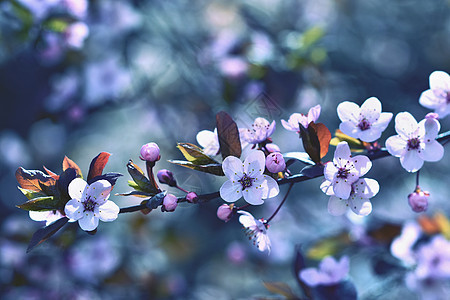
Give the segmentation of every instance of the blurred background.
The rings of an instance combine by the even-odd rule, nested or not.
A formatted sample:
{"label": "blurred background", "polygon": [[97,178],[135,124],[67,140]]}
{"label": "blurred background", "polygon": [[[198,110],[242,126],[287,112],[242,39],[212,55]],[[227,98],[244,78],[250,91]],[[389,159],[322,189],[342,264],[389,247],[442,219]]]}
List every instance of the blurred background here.
{"label": "blurred background", "polygon": [[[378,179],[381,191],[373,200],[373,213],[362,220],[353,216],[333,217],[327,213],[327,198],[319,189],[321,178],[297,184],[284,207],[271,223],[269,233],[272,243],[272,253],[261,253],[249,242],[236,218],[227,223],[216,218],[216,208],[224,202],[220,198],[203,205],[180,205],[174,213],[123,214],[113,223],[101,223],[95,236],[88,235],[72,223],[27,255],[26,248],[32,234],[44,224],[30,220],[27,212],[14,207],[27,200],[17,188],[14,172],[19,167],[42,170],[43,165],[59,174],[66,154],[87,174],[90,161],[103,150],[112,154],[105,171],[123,173],[113,192],[128,192],[126,164],[129,158],[144,167],[139,158],[140,145],[153,141],[159,144],[162,158],[155,167],[171,169],[183,188],[202,194],[217,191],[225,179],[171,165],[167,160],[183,158],[176,148],[176,142],[196,143],[196,135],[201,129],[214,130],[215,113],[226,110],[241,127],[248,128],[257,116],[278,122],[272,139],[285,152],[302,150],[302,144],[295,133],[285,131],[280,122],[295,112],[306,113],[310,107],[320,104],[323,110],[319,119],[333,132],[340,125],[335,108],[344,100],[360,103],[374,95],[383,103],[383,111],[395,113],[409,111],[420,121],[429,111],[417,103],[421,92],[429,88],[428,76],[435,70],[450,71],[450,2],[446,0],[425,1],[413,0],[261,0],[257,1],[37,0],[0,0],[0,97],[2,106],[0,124],[0,299],[228,299],[277,298],[264,287],[263,282],[281,281],[286,283],[300,296],[293,268],[295,245],[302,244],[310,267],[326,254],[350,256],[350,280],[354,283],[360,299],[419,297],[405,282],[406,269],[396,269],[401,263],[390,254],[389,244],[406,222],[415,222],[418,216],[408,206],[407,195],[415,189],[415,176],[403,170],[397,158],[390,157],[376,161],[367,177]],[[432,194],[427,215],[450,215],[448,176],[450,161],[447,153],[439,163],[426,163],[421,172],[421,186]],[[287,189],[283,185],[279,196],[249,210],[254,216],[269,218]],[[140,198],[110,196],[121,207],[139,204]],[[395,133],[393,120],[379,142]],[[442,131],[449,130],[449,118],[441,121]],[[294,164],[293,171],[300,171],[302,164]],[[327,158],[332,158],[333,146]]]}

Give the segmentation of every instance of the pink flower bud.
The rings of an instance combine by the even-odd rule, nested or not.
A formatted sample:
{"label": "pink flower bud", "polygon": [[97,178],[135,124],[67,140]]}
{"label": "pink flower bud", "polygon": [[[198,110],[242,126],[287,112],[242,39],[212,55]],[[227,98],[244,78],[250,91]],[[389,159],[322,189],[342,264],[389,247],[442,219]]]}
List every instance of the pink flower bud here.
{"label": "pink flower bud", "polygon": [[231,218],[233,211],[234,204],[228,205],[229,204],[224,204],[220,206],[219,206],[217,210],[217,217],[222,220],[226,222],[228,222]]}
{"label": "pink flower bud", "polygon": [[426,210],[428,206],[428,199],[430,195],[428,192],[425,192],[419,189],[416,190],[416,191],[408,195],[408,202],[414,212],[422,212]]}
{"label": "pink flower bud", "polygon": [[268,143],[270,144],[266,144],[265,147],[267,150],[268,151],[271,153],[277,152],[281,152],[281,151],[278,145],[277,145],[273,143]]}
{"label": "pink flower bud", "polygon": [[281,153],[277,152],[269,154],[266,158],[266,166],[269,171],[273,173],[277,173],[285,170],[286,166],[285,161]]}
{"label": "pink flower bud", "polygon": [[167,184],[172,187],[176,187],[177,185],[177,183],[172,172],[171,171],[166,169],[162,169],[157,172],[157,177],[160,183],[165,184]]}
{"label": "pink flower bud", "polygon": [[153,142],[149,143],[148,143],[142,146],[140,152],[140,159],[145,161],[154,162],[158,161],[160,158],[160,150],[157,144]]}
{"label": "pink flower bud", "polygon": [[198,200],[198,195],[194,192],[189,192],[186,196],[186,200],[191,203],[196,203]]}
{"label": "pink flower bud", "polygon": [[175,210],[177,206],[177,201],[178,201],[177,197],[171,194],[168,194],[164,197],[163,202],[163,207],[165,211],[171,212]]}

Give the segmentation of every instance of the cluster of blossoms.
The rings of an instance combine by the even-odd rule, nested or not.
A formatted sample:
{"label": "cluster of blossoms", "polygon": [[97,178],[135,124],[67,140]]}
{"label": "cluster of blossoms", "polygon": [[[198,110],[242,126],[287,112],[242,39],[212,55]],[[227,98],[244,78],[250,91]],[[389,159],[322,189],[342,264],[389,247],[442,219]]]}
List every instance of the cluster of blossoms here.
{"label": "cluster of blossoms", "polygon": [[[317,123],[321,110],[320,104],[312,107],[306,115],[299,113],[292,114],[287,121],[280,120],[284,128],[300,135],[306,152],[292,156],[303,158],[299,160],[312,165],[297,175],[307,179],[324,175],[324,180],[319,188],[329,197],[328,212],[335,216],[343,215],[349,209],[359,216],[368,216],[372,210],[371,198],[379,192],[379,184],[375,179],[363,178],[373,166],[369,155],[379,151],[387,151],[393,156],[400,157],[401,165],[409,172],[417,172],[422,166],[424,161],[439,161],[444,155],[444,148],[436,139],[440,130],[437,112],[445,116],[448,109],[450,77],[442,72],[435,72],[430,77],[430,90],[423,93],[420,102],[425,106],[436,109],[436,113],[430,113],[419,124],[409,112],[401,112],[395,116],[395,128],[398,134],[386,140],[386,150],[382,150],[377,142],[393,117],[391,112],[382,112],[381,102],[375,97],[368,98],[361,106],[346,100],[337,106],[337,114],[341,121],[339,128],[345,136],[336,145],[333,160],[324,164],[320,161],[326,154],[331,137],[328,129],[322,123]],[[280,193],[279,183],[283,180],[288,183],[292,176],[281,150],[271,139],[277,125],[275,121],[270,122],[263,118],[256,118],[250,128],[239,128],[227,114],[228,126],[236,128],[232,140],[221,140],[219,124],[213,131],[204,130],[197,133],[197,141],[202,148],[189,144],[177,145],[189,162],[171,161],[177,164],[217,175],[225,175],[227,179],[214,197],[220,196],[227,204],[222,204],[217,211],[217,217],[228,223],[235,214],[240,214],[239,221],[244,227],[249,237],[260,251],[271,250],[271,244],[267,234],[269,223],[284,203],[291,189],[292,184],[273,215],[267,219],[258,219],[242,209],[252,205],[263,205],[265,199],[273,198]],[[113,184],[101,178],[89,184],[78,176],[68,184],[67,191],[70,197],[63,210],[30,211],[30,217],[35,220],[46,221],[48,225],[65,216],[72,222],[77,221],[84,231],[95,231],[100,220],[107,222],[115,220],[121,211],[116,204],[108,200]],[[163,212],[173,212],[181,201],[197,204],[202,196],[179,187],[172,172],[165,169],[157,171],[157,176],[153,176],[153,168],[160,159],[160,149],[156,143],[149,143],[142,146],[139,158],[146,162],[148,178],[130,161],[128,166],[134,181],[131,185],[136,191],[119,195],[149,197],[135,209],[147,213],[159,206]],[[339,263],[328,257],[321,264],[320,271],[308,269],[298,276],[311,285],[337,283],[348,271],[348,258],[343,258]],[[414,212],[427,210],[429,193],[422,191],[418,185],[414,192],[408,196],[408,202]],[[155,180],[185,192],[187,196],[179,198],[160,189]],[[368,156],[362,155],[353,156],[348,141],[352,139],[370,152]],[[239,158],[243,149],[251,144],[251,148],[244,159]],[[214,159],[220,152],[224,158],[221,164]],[[247,204],[240,207],[235,204],[242,197]],[[335,274],[332,269],[342,270]],[[305,154],[311,158],[305,160]],[[230,151],[237,146],[238,150]]]}

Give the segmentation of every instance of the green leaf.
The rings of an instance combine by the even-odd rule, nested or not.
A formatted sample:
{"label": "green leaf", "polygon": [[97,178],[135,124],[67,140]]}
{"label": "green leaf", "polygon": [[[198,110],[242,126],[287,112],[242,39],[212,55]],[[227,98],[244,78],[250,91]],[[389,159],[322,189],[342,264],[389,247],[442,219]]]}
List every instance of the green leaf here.
{"label": "green leaf", "polygon": [[17,188],[30,200],[35,198],[47,196],[45,194],[41,192],[37,192],[32,190],[24,189],[20,187]]}
{"label": "green leaf", "polygon": [[62,18],[49,18],[42,23],[42,25],[45,29],[60,33],[66,32],[65,31],[69,25],[69,20]]}
{"label": "green leaf", "polygon": [[136,189],[140,191],[148,193],[151,195],[155,195],[158,191],[151,183],[147,177],[145,176],[143,171],[130,159],[127,165],[127,168],[128,172],[133,179],[137,187]]}
{"label": "green leaf", "polygon": [[220,176],[226,176],[223,172],[222,165],[218,163],[203,165],[197,165],[192,163],[192,162],[176,160],[169,160],[169,162],[175,164],[195,170],[215,175]]}
{"label": "green leaf", "polygon": [[216,114],[216,124],[218,135],[220,149],[223,159],[229,156],[234,156],[240,158],[242,151],[240,140],[239,131],[237,125],[233,120],[230,115],[223,111]]}
{"label": "green leaf", "polygon": [[325,34],[324,29],[318,26],[315,26],[308,29],[308,30],[304,32],[301,39],[302,47],[304,49],[306,49],[317,43],[324,35]]}
{"label": "green leaf", "polygon": [[192,164],[201,165],[212,164],[219,163],[216,161],[212,158],[204,153],[202,149],[195,145],[188,143],[177,143],[177,148],[181,151],[183,155],[188,161],[194,163]]}
{"label": "green leaf", "polygon": [[59,204],[59,201],[52,196],[46,196],[42,197],[34,198],[20,205],[17,205],[17,207],[25,210],[32,211],[43,211],[54,210],[58,210],[62,208]]}
{"label": "green leaf", "polygon": [[27,249],[27,253],[29,253],[32,249],[46,240],[53,235],[66,224],[70,220],[66,217],[63,217],[45,227],[41,228],[34,233],[31,239]]}
{"label": "green leaf", "polygon": [[293,292],[289,286],[285,283],[281,282],[263,282],[264,285],[266,289],[272,293],[281,295],[290,300],[299,299]]}
{"label": "green leaf", "polygon": [[312,165],[316,164],[310,159],[310,156],[305,152],[290,152],[283,154],[283,156],[286,160],[286,158],[290,159],[289,158],[298,160],[306,164]]}
{"label": "green leaf", "polygon": [[119,196],[133,196],[143,198],[148,198],[152,196],[152,194],[140,191],[130,191],[132,192],[124,193],[119,193],[114,195]]}
{"label": "green leaf", "polygon": [[166,197],[167,191],[164,191],[157,194],[150,199],[146,203],[147,208],[151,209],[155,209],[162,205],[165,195]]}

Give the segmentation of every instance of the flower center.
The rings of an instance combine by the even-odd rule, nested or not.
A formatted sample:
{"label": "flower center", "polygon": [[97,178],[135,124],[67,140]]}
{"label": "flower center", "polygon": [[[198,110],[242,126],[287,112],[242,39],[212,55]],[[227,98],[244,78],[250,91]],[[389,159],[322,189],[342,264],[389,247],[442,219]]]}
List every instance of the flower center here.
{"label": "flower center", "polygon": [[96,202],[92,201],[90,196],[89,196],[86,201],[83,202],[84,207],[84,211],[94,211],[95,205],[96,207]]}
{"label": "flower center", "polygon": [[337,174],[337,178],[341,178],[346,179],[348,177],[349,171],[348,169],[341,167],[340,169],[339,167]]}
{"label": "flower center", "polygon": [[253,178],[249,177],[245,172],[244,175],[240,180],[237,181],[242,185],[242,190],[243,190],[252,186],[252,184]]}
{"label": "flower center", "polygon": [[362,132],[363,131],[370,129],[371,125],[367,119],[365,118],[363,118],[358,125],[358,126]]}
{"label": "flower center", "polygon": [[407,142],[408,151],[409,150],[414,150],[418,149],[420,145],[420,141],[418,137],[410,139]]}

